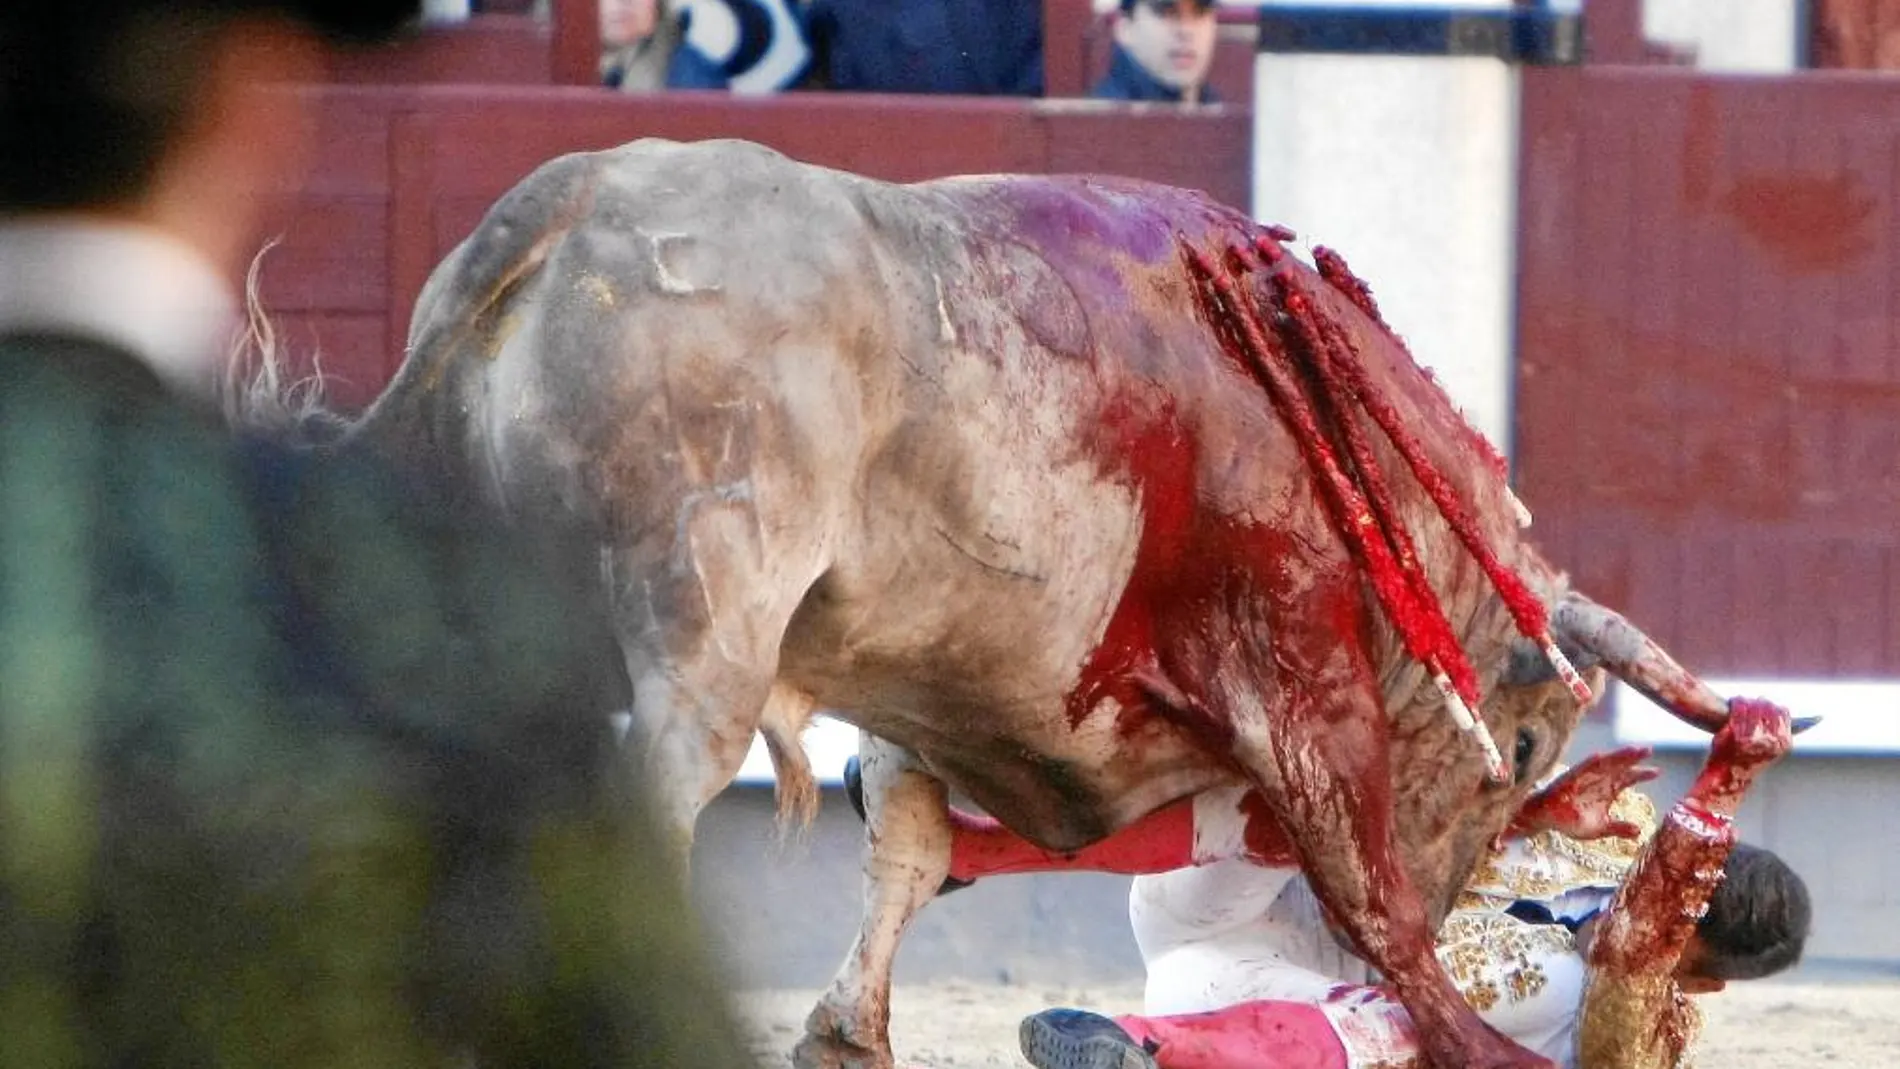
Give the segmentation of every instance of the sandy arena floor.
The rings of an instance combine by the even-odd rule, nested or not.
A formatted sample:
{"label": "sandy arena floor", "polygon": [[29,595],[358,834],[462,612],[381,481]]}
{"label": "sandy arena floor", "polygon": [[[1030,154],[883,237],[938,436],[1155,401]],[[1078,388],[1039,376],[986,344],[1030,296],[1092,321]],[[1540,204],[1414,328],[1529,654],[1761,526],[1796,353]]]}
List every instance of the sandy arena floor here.
{"label": "sandy arena floor", "polygon": [[[1697,1060],[1702,1069],[1815,1069],[1822,1066],[1877,1067],[1900,1063],[1900,982],[1813,983],[1764,981],[1737,985],[1721,995],[1702,1001],[1709,1022]],[[1065,989],[1031,986],[949,984],[896,989],[893,1012],[893,1040],[900,1065],[935,1069],[969,1069],[1024,1066],[1014,1040],[1019,1019],[1026,1014],[1051,1005],[1071,1005],[1113,1013],[1137,1010],[1141,996],[1137,988]],[[754,1029],[754,1047],[768,1067],[786,1066],[816,991],[773,991],[748,993],[743,1002]]]}

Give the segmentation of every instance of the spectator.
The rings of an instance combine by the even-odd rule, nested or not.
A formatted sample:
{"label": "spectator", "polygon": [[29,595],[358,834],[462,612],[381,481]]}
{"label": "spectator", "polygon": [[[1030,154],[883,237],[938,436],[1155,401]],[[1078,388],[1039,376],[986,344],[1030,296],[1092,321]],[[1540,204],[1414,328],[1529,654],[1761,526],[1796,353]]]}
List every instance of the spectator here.
{"label": "spectator", "polygon": [[1211,0],[1121,0],[1113,22],[1113,54],[1109,72],[1092,90],[1090,96],[1102,99],[1196,104],[1220,102],[1206,82],[1213,56],[1217,27]]}
{"label": "spectator", "polygon": [[813,53],[812,87],[854,92],[1038,96],[1043,92],[1043,33],[1040,0],[813,0],[807,12],[807,34]]}
{"label": "spectator", "polygon": [[327,58],[322,34],[382,39],[417,16],[414,0],[93,0],[0,4],[0,457],[0,1066],[184,1068],[738,1066],[746,1063],[657,832],[640,817],[628,756],[612,750],[609,714],[629,697],[593,557],[512,537],[456,493],[425,494],[356,449],[310,452],[227,430],[210,396],[266,194],[298,184],[310,98],[277,83],[315,79]]}
{"label": "spectator", "polygon": [[807,72],[810,54],[800,21],[793,9],[796,0],[684,0],[680,16],[685,38],[667,75],[669,89],[726,89],[739,93],[770,93],[789,88]]}
{"label": "spectator", "polygon": [[664,88],[681,39],[680,22],[663,12],[661,0],[600,0],[601,76],[604,85],[626,92],[648,92]]}

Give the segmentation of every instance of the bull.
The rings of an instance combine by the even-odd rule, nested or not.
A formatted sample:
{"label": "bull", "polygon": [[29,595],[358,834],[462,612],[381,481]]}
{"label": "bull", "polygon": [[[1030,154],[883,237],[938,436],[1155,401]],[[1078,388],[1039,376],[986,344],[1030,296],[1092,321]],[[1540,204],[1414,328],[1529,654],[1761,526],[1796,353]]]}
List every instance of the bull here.
{"label": "bull", "polygon": [[1301,865],[1342,934],[1397,988],[1440,1068],[1543,1064],[1478,1021],[1437,966],[1430,937],[1480,854],[1554,764],[1606,668],[1707,730],[1727,707],[1624,619],[1578,594],[1529,542],[1501,460],[1381,321],[1369,292],[1327,252],[1309,265],[1286,251],[1291,236],[1190,191],[1095,177],[983,176],[896,185],[800,163],[750,143],[647,141],[551,160],[506,194],[431,275],[417,302],[404,366],[345,439],[426,463],[526,521],[585,535],[614,600],[646,772],[684,851],[700,809],[728,785],[761,730],[780,769],[781,810],[808,811],[815,798],[796,732],[814,705],[834,710],[871,736],[865,763],[870,812],[861,931],[795,1053],[800,1066],[887,1066],[890,969],[904,928],[948,871],[947,788],[959,789],[1015,835],[1052,852],[1097,844],[1177,801],[1244,784],[1264,799],[1247,834]]}

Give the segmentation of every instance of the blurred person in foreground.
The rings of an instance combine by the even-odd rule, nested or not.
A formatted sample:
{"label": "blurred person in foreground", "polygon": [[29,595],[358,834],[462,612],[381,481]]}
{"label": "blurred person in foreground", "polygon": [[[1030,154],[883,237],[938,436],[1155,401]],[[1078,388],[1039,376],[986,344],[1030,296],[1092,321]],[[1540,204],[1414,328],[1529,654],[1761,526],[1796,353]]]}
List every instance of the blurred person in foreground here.
{"label": "blurred person in foreground", "polygon": [[1212,0],[1120,0],[1112,25],[1113,48],[1110,69],[1089,93],[1092,98],[1130,101],[1187,104],[1212,104],[1221,102],[1207,82],[1212,62],[1218,28]]}
{"label": "blurred person in foreground", "polygon": [[528,540],[493,522],[455,488],[341,449],[313,452],[222,422],[213,392],[237,316],[234,289],[273,191],[295,187],[306,152],[308,96],[281,87],[320,79],[330,46],[389,37],[415,13],[389,0],[85,0],[0,4],[0,616],[0,1066],[187,1067],[741,1066],[722,989],[707,964],[678,876],[665,862],[607,718],[626,701],[627,682],[605,615],[591,556]]}

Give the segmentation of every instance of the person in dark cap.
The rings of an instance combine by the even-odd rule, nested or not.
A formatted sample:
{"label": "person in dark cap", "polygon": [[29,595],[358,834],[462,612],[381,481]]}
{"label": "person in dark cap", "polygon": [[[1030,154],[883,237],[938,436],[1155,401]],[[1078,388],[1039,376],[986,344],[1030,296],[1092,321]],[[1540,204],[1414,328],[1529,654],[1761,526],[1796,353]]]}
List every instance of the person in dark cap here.
{"label": "person in dark cap", "polygon": [[235,289],[274,191],[295,187],[306,145],[306,95],[275,90],[319,77],[331,47],[388,38],[413,19],[412,3],[218,0],[39,0],[0,4],[0,1059],[0,1066],[240,1068],[747,1065],[676,870],[670,867],[609,721],[629,691],[591,554],[507,529],[458,488],[339,444],[317,450],[227,424],[214,391],[236,315]]}
{"label": "person in dark cap", "polygon": [[1099,99],[1196,104],[1219,103],[1207,80],[1214,52],[1217,27],[1212,0],[1121,0],[1112,27],[1114,45],[1109,72],[1092,89],[1090,95]]}

